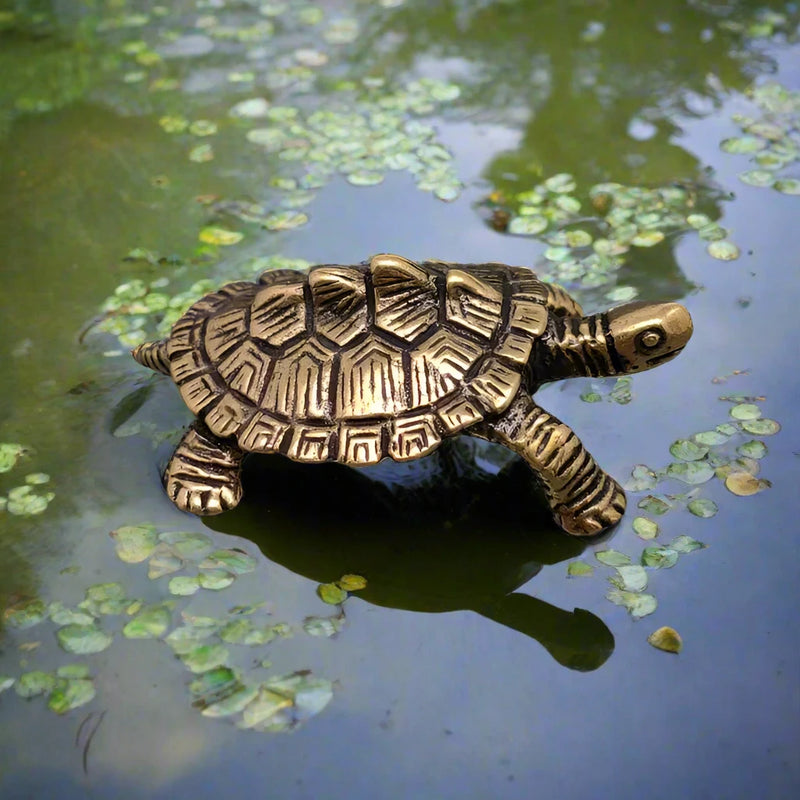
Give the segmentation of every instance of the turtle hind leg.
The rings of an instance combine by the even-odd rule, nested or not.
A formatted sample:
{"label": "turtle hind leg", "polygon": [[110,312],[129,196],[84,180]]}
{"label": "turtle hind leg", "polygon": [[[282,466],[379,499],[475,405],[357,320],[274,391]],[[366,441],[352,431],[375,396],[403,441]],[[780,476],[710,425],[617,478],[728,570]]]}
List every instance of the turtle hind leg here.
{"label": "turtle hind leg", "polygon": [[534,471],[537,479],[543,489],[556,522],[567,533],[578,536],[592,536],[600,533],[617,523],[623,515],[626,505],[625,494],[617,482],[602,470],[571,429],[559,420],[537,406],[530,397],[519,395],[509,408],[496,420],[488,424],[487,433],[491,439],[507,446],[525,459]]}
{"label": "turtle hind leg", "polygon": [[211,515],[221,513],[234,507],[239,503],[242,493],[240,473],[243,454],[238,448],[218,439],[201,423],[197,422],[188,429],[172,457],[164,473],[164,482],[168,496],[181,510],[200,515]]}

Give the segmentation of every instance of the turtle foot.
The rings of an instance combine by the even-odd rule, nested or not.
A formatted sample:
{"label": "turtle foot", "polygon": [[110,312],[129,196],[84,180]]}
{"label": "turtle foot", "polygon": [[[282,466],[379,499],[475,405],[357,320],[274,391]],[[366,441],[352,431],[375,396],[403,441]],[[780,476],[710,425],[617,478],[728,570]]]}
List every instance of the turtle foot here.
{"label": "turtle foot", "polygon": [[213,485],[199,483],[195,480],[188,480],[182,476],[167,476],[166,483],[166,490],[170,498],[179,509],[197,515],[208,516],[222,513],[236,506],[241,500],[242,492],[241,485],[238,479],[222,485]]}
{"label": "turtle foot", "polygon": [[186,434],[176,450],[164,474],[164,480],[167,494],[179,509],[198,515],[213,515],[222,513],[236,506],[241,501],[242,489],[240,477],[241,453],[223,442],[217,440],[211,435],[192,426]]}
{"label": "turtle foot", "polygon": [[607,530],[618,523],[623,516],[626,506],[626,499],[624,491],[615,480],[603,472],[602,479],[592,492],[575,502],[558,505],[553,508],[553,514],[558,525],[568,534],[576,536],[595,536]]}

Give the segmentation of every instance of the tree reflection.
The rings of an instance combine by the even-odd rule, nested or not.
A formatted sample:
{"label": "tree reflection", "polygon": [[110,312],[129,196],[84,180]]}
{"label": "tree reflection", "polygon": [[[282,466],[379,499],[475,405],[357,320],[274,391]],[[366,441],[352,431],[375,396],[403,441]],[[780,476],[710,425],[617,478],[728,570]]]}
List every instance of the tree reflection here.
{"label": "tree reflection", "polygon": [[[495,156],[484,172],[501,203],[556,173],[567,172],[576,177],[579,194],[600,181],[646,186],[687,185],[697,197],[697,208],[715,219],[721,217],[720,196],[703,164],[680,140],[684,120],[717,110],[731,90],[743,90],[756,75],[773,70],[774,63],[763,44],[771,31],[777,40],[796,25],[796,4],[782,2],[767,13],[759,1],[741,0],[722,3],[672,0],[654,5],[643,0],[609,0],[601,2],[446,0],[436,2],[410,0],[387,15],[376,15],[360,43],[359,60],[365,71],[395,73],[422,71],[452,77],[462,88],[462,103],[476,119],[520,129],[519,144]],[[689,290],[667,242],[649,253],[636,252],[637,282],[675,297]]]}

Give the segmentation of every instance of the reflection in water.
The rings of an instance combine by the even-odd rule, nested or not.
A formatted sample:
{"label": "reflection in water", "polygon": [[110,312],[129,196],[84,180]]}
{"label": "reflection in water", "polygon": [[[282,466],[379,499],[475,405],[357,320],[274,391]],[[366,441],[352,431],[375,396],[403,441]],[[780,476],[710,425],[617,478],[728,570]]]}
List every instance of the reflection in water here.
{"label": "reflection in water", "polygon": [[214,529],[252,539],[269,558],[314,581],[329,582],[348,572],[366,576],[369,585],[357,595],[377,605],[423,612],[471,610],[539,641],[558,662],[572,669],[588,671],[601,667],[614,649],[613,635],[599,618],[585,610],[564,611],[528,594],[514,592],[538,573],[543,564],[553,564],[579,555],[585,545],[556,531],[532,489],[528,470],[516,461],[491,480],[470,467],[471,457],[446,442],[439,451],[423,461],[423,481],[410,485],[400,464],[397,477],[388,463],[375,481],[364,471],[333,465],[306,466],[267,456],[250,459],[244,470],[245,500],[236,510],[207,521]]}
{"label": "reflection in water", "polygon": [[[724,4],[661,2],[656,10],[642,0],[609,0],[603,3],[573,3],[454,0],[434,4],[424,0],[410,0],[373,19],[359,39],[355,70],[374,70],[374,52],[382,52],[382,74],[401,75],[435,64],[445,77],[456,76],[462,92],[459,106],[474,109],[474,116],[520,130],[520,137],[513,149],[494,154],[483,172],[500,203],[501,220],[516,205],[515,196],[531,189],[545,177],[565,172],[575,177],[585,213],[593,213],[584,196],[593,183],[612,181],[633,186],[682,187],[692,199],[684,214],[701,212],[714,221],[722,217],[721,202],[727,198],[695,155],[686,148],[677,117],[685,119],[717,112],[730,89],[743,90],[757,74],[773,71],[774,62],[753,37],[751,24],[765,16],[761,0],[734,0]],[[692,290],[673,253],[679,238],[672,236],[653,249],[638,248],[624,260],[636,270],[625,279],[652,299],[674,299]],[[797,4],[778,3],[772,6],[779,29],[791,32]],[[580,280],[566,284],[585,301]],[[556,273],[555,281],[570,280]]]}

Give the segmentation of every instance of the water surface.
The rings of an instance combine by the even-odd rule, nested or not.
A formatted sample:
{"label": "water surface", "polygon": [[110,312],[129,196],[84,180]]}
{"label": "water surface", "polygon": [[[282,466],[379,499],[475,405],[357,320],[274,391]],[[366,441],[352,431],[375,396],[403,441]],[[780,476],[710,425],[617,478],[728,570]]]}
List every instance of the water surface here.
{"label": "water surface", "polygon": [[[54,498],[40,515],[0,514],[0,608],[33,596],[75,607],[89,585],[119,581],[130,596],[152,604],[169,600],[168,577],[148,580],[147,565],[120,562],[108,531],[145,522],[162,531],[206,532],[218,547],[240,547],[258,560],[227,590],[174,598],[173,627],[185,612],[219,617],[238,604],[265,602],[269,623],[286,622],[295,634],[258,648],[231,645],[231,659],[252,682],[303,669],[332,682],[332,702],[289,734],[238,730],[231,719],[208,719],[192,706],[191,675],[165,643],[123,637],[124,615],[100,620],[115,640],[101,653],[78,657],[59,650],[52,621],[21,630],[0,622],[0,677],[84,662],[97,692],[93,701],[58,717],[43,698],[21,699],[13,686],[0,694],[0,796],[22,797],[209,798],[228,793],[279,798],[788,797],[800,788],[795,492],[798,472],[796,396],[798,197],[740,181],[752,154],[728,154],[719,142],[743,135],[734,115],[762,116],[747,91],[771,81],[798,90],[797,12],[793,4],[632,3],[423,2],[231,3],[16,3],[0,13],[0,158],[2,267],[0,441],[22,443],[30,451],[0,479],[4,496],[30,474],[47,473]],[[613,402],[614,381],[577,380],[544,388],[537,398],[573,426],[604,467],[623,481],[637,463],[665,469],[671,442],[730,421],[731,395],[749,396],[782,430],[761,440],[768,449],[758,472],[772,487],[738,498],[715,478],[697,489],[720,509],[706,520],[687,512],[684,499],[659,518],[635,508],[646,492],[632,493],[623,524],[599,544],[571,541],[553,529],[521,466],[464,441],[410,466],[359,472],[333,466],[303,467],[275,458],[252,459],[245,469],[246,500],[236,511],[208,521],[182,515],[166,499],[158,477],[189,415],[169,381],[147,375],[126,354],[138,336],[154,335],[161,315],[103,315],[104,303],[122,283],[170,280],[154,290],[173,296],[200,281],[254,276],[268,256],[348,264],[382,251],[465,262],[500,261],[549,270],[546,236],[515,236],[492,225],[492,208],[518,213],[516,195],[559,173],[571,174],[585,214],[596,218],[587,191],[600,182],[685,191],[687,208],[723,225],[742,254],[731,262],[712,258],[691,225],[671,231],[654,247],[633,247],[602,282],[578,275],[568,284],[592,312],[610,304],[615,289],[685,303],[695,319],[695,337],[679,360],[634,379],[630,403]],[[341,153],[318,170],[296,141],[265,150],[247,132],[283,122],[229,115],[234,104],[256,97],[308,118],[315,112],[400,115],[408,151],[428,149],[427,186],[413,160],[361,186]],[[667,569],[647,571],[656,612],[637,621],[606,598],[614,572],[593,555],[611,548],[633,557],[683,534],[707,544]],[[306,634],[303,619],[339,615],[315,590],[347,573],[366,576],[367,587],[346,599],[341,631],[330,639]],[[663,624],[677,629],[685,643],[678,656],[651,648],[646,637]],[[308,223],[276,232],[260,223],[280,210],[307,213]],[[167,132],[164,117],[213,121],[216,133]],[[211,225],[245,234],[235,246],[204,245],[200,231]],[[659,522],[658,540],[642,542],[631,525],[642,514]],[[597,567],[591,577],[566,578],[576,558]],[[693,488],[670,480],[652,491],[666,498]],[[800,161],[788,159],[778,178],[800,178]],[[260,204],[261,219],[242,219],[242,203]],[[359,141],[358,120],[350,120],[342,138]],[[412,88],[420,78],[439,80],[434,90]],[[797,117],[785,136],[800,148]],[[313,174],[305,188],[285,182]]]}

